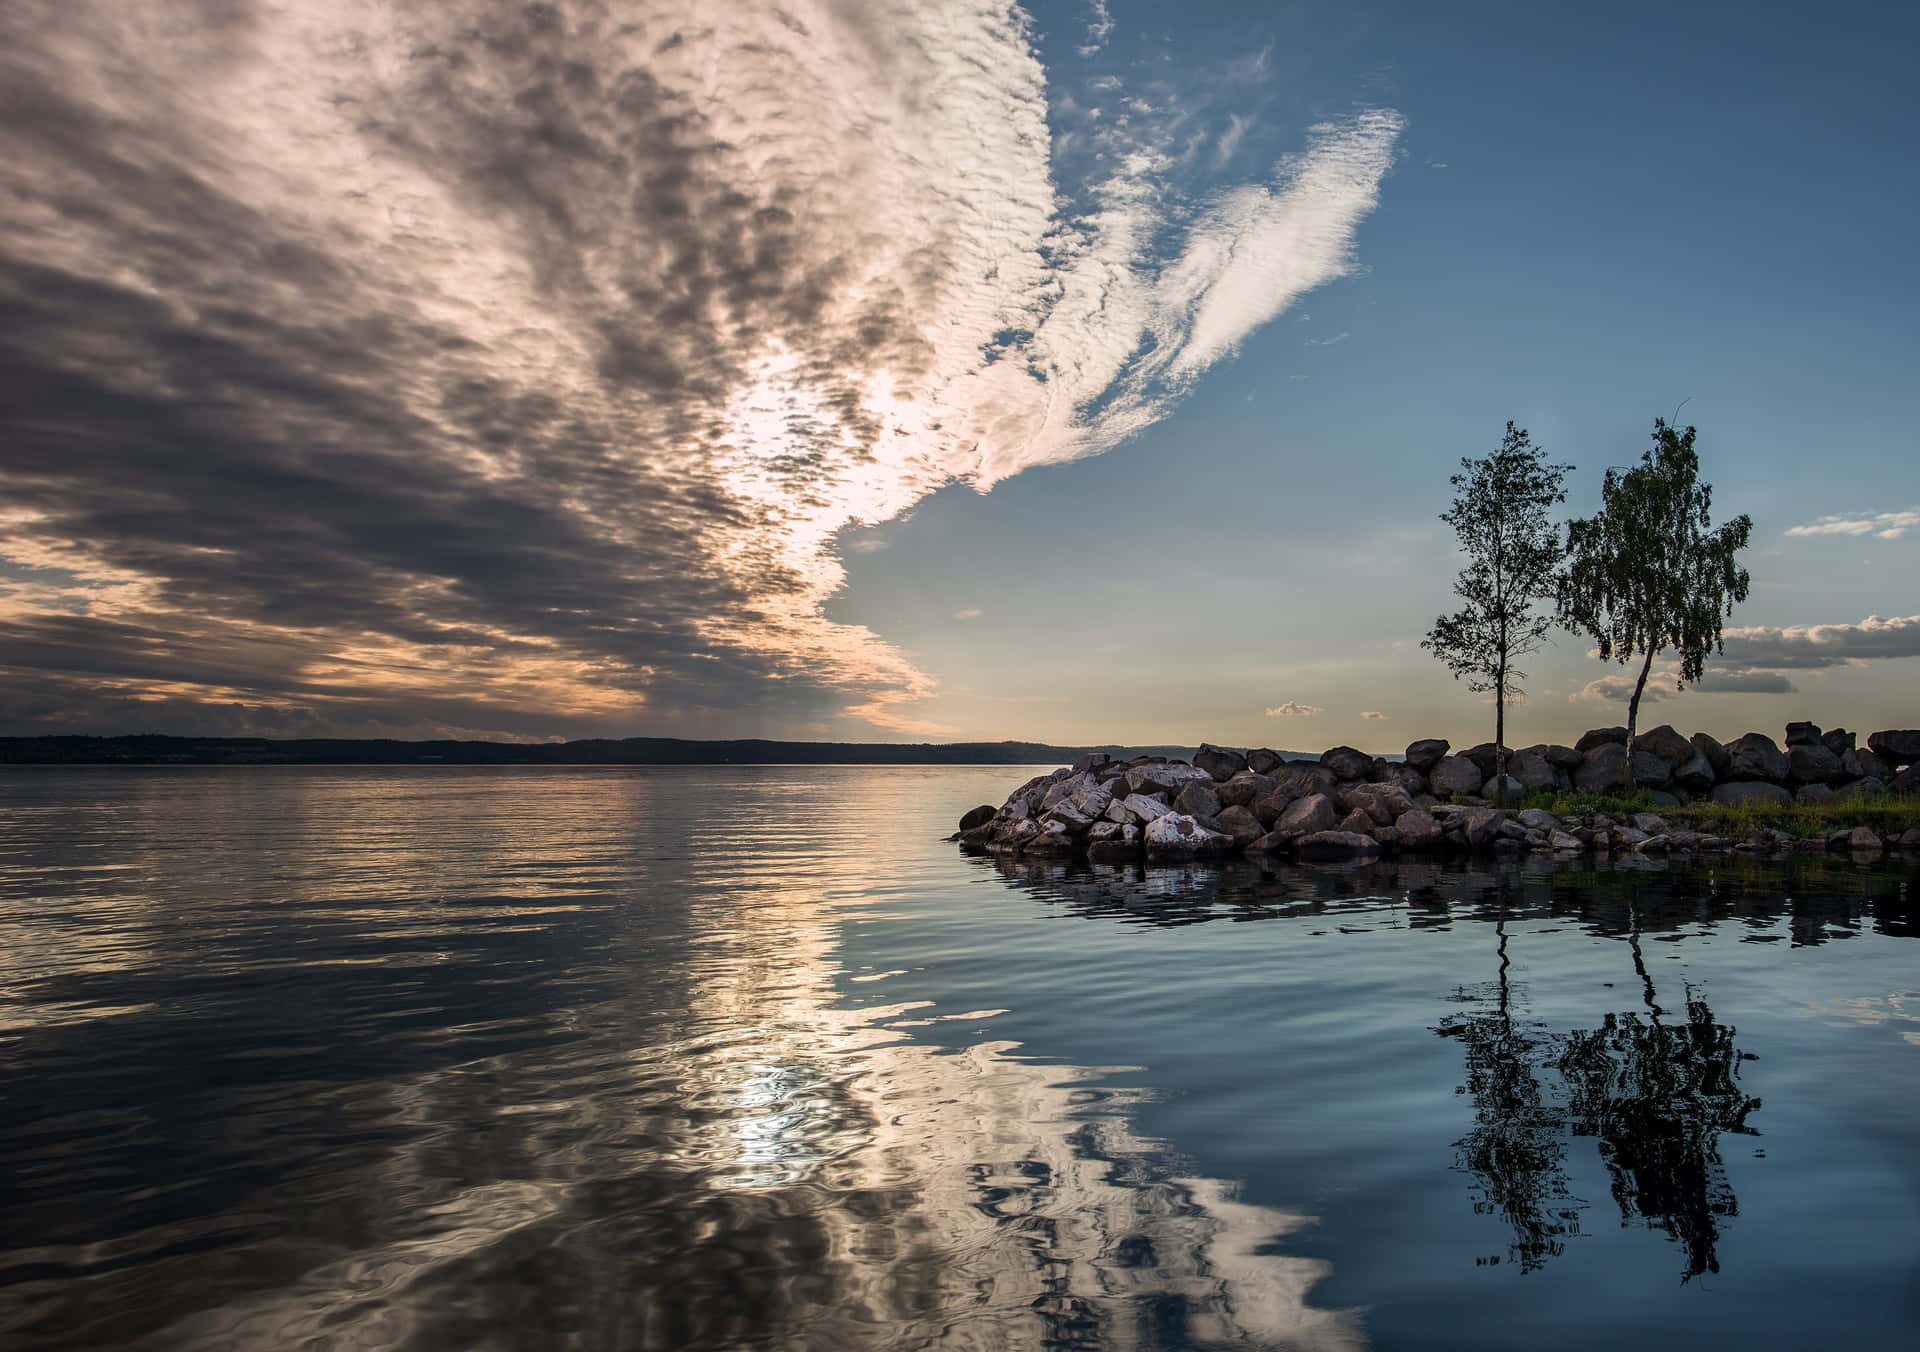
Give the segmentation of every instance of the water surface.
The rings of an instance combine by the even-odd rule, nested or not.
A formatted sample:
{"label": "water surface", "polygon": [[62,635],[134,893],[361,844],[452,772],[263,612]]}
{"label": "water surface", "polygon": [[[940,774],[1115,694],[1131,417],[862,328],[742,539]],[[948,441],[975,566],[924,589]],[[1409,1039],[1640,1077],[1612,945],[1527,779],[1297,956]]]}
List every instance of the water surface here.
{"label": "water surface", "polygon": [[10,1347],[1520,1347],[1909,1346],[1920,1321],[1920,920],[1910,863],[1745,862],[1596,873],[1552,864],[1082,869],[963,856],[942,839],[965,807],[999,799],[1030,772],[1000,768],[256,768],[0,773],[0,1343]]}

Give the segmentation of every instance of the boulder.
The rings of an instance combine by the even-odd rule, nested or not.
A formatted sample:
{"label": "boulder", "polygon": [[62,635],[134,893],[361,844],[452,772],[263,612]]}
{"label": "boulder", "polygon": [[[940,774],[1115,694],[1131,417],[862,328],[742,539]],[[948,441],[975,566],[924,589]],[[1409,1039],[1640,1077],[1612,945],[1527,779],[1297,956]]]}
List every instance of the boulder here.
{"label": "boulder", "polygon": [[1795,744],[1790,747],[1788,755],[1790,781],[1799,784],[1829,784],[1842,775],[1842,763],[1840,757],[1817,740]]}
{"label": "boulder", "polygon": [[1245,847],[1247,853],[1264,855],[1289,853],[1296,837],[1288,833],[1269,832],[1255,840]]}
{"label": "boulder", "polygon": [[1209,782],[1198,780],[1191,780],[1183,786],[1173,801],[1173,811],[1191,816],[1217,817],[1221,810],[1221,803],[1215,795]]}
{"label": "boulder", "polygon": [[1786,806],[1791,804],[1792,798],[1786,789],[1770,782],[1760,781],[1732,781],[1718,785],[1712,792],[1712,801],[1720,805],[1735,806],[1752,803],[1774,806]]}
{"label": "boulder", "polygon": [[1049,824],[1023,843],[1022,853],[1032,855],[1070,855],[1076,848],[1076,842],[1070,834],[1056,824]]}
{"label": "boulder", "polygon": [[1568,853],[1585,852],[1588,844],[1579,837],[1564,830],[1557,829],[1550,832],[1548,838],[1549,847],[1555,851]]}
{"label": "boulder", "polygon": [[[1584,793],[1598,793],[1621,792],[1625,787],[1624,782],[1626,751],[1624,743],[1601,742],[1586,753],[1581,766],[1572,776],[1575,788]],[[1644,756],[1647,762],[1669,775],[1671,771],[1664,761],[1648,753],[1638,753],[1636,757]]]}
{"label": "boulder", "polygon": [[1790,766],[1787,756],[1764,734],[1748,733],[1726,744],[1729,761],[1728,778],[1739,781],[1761,781],[1782,783],[1789,777]]}
{"label": "boulder", "polygon": [[1291,798],[1302,798],[1316,793],[1333,794],[1338,790],[1338,778],[1325,767],[1312,763],[1291,763],[1272,775],[1276,793],[1282,793]]}
{"label": "boulder", "polygon": [[1822,734],[1820,727],[1809,722],[1788,722],[1785,731],[1785,741],[1788,748],[1802,745],[1819,744]]}
{"label": "boulder", "polygon": [[1559,787],[1560,774],[1547,760],[1541,750],[1536,748],[1527,748],[1514,753],[1509,762],[1510,775],[1521,784],[1527,793],[1547,793],[1556,791]]}
{"label": "boulder", "polygon": [[1291,803],[1275,822],[1273,828],[1274,833],[1296,837],[1332,828],[1337,819],[1334,803],[1326,794],[1313,794]]}
{"label": "boulder", "polygon": [[1920,730],[1888,730],[1870,734],[1868,740],[1869,748],[1891,766],[1898,767],[1920,762]]}
{"label": "boulder", "polygon": [[1250,806],[1255,815],[1269,830],[1274,824],[1294,800],[1285,794],[1275,793],[1258,799]]}
{"label": "boulder", "polygon": [[1327,830],[1314,833],[1301,838],[1295,843],[1295,851],[1302,859],[1313,860],[1341,859],[1380,853],[1383,847],[1369,835],[1356,832]]}
{"label": "boulder", "polygon": [[1536,748],[1551,766],[1570,775],[1577,769],[1583,759],[1583,754],[1574,748],[1557,744],[1542,744]]}
{"label": "boulder", "polygon": [[1073,764],[1072,769],[1077,773],[1097,770],[1106,767],[1112,763],[1112,758],[1110,754],[1102,752],[1089,752],[1079,757]]}
{"label": "boulder", "polygon": [[1087,839],[1089,846],[1109,840],[1121,839],[1123,835],[1123,825],[1106,819],[1094,824],[1087,833]]}
{"label": "boulder", "polygon": [[1224,782],[1248,767],[1246,758],[1240,753],[1203,743],[1194,756],[1193,763],[1196,767],[1205,771],[1215,780]]}
{"label": "boulder", "polygon": [[1909,851],[1920,851],[1920,828],[1914,828],[1906,831],[1888,843],[1898,848]]}
{"label": "boulder", "polygon": [[1124,863],[1132,861],[1140,855],[1140,842],[1121,839],[1111,839],[1089,844],[1087,851],[1089,863]]}
{"label": "boulder", "polygon": [[970,831],[987,824],[993,820],[997,811],[990,805],[980,805],[966,812],[959,820],[958,829],[962,832]]}
{"label": "boulder", "polygon": [[1916,763],[1899,772],[1887,785],[1892,792],[1904,794],[1920,794],[1920,763]]}
{"label": "boulder", "polygon": [[1389,763],[1383,773],[1377,776],[1379,782],[1397,787],[1413,798],[1430,791],[1426,775],[1406,763]]}
{"label": "boulder", "polygon": [[1543,809],[1525,809],[1516,814],[1516,820],[1525,828],[1532,830],[1551,831],[1559,828],[1562,824],[1559,818]]}
{"label": "boulder", "polygon": [[[1515,805],[1525,797],[1527,792],[1523,783],[1511,775],[1506,775],[1500,780],[1489,780],[1483,784],[1480,793],[1482,797],[1496,803],[1504,802],[1507,806]],[[1502,782],[1504,785],[1504,800],[1501,795]]]}
{"label": "boulder", "polygon": [[1695,748],[1670,725],[1661,725],[1650,730],[1638,733],[1635,738],[1635,750],[1643,749],[1660,757],[1676,767],[1690,759],[1695,753]]}
{"label": "boulder", "polygon": [[1320,764],[1333,774],[1338,780],[1347,781],[1363,780],[1372,770],[1372,758],[1351,747],[1339,746],[1322,753]]}
{"label": "boulder", "polygon": [[1650,836],[1665,834],[1668,828],[1665,819],[1655,813],[1638,813],[1631,816],[1631,825],[1636,829]]}
{"label": "boulder", "polygon": [[1730,774],[1730,755],[1721,743],[1706,733],[1696,733],[1688,740],[1705,757],[1712,768],[1716,781],[1728,778]]}
{"label": "boulder", "polygon": [[1396,818],[1393,824],[1399,835],[1399,842],[1402,848],[1416,850],[1432,848],[1440,842],[1441,828],[1437,819],[1423,809],[1415,807]]}
{"label": "boulder", "polygon": [[1061,802],[1046,810],[1041,819],[1042,826],[1047,830],[1062,829],[1070,834],[1077,835],[1086,833],[1094,824],[1095,818],[1083,812],[1071,802]]}
{"label": "boulder", "polygon": [[1459,813],[1459,823],[1469,845],[1478,848],[1488,846],[1499,833],[1504,816],[1498,809],[1470,807]]}
{"label": "boulder", "polygon": [[1871,827],[1859,826],[1849,833],[1848,843],[1851,850],[1863,853],[1879,853],[1884,848],[1882,839]]}
{"label": "boulder", "polygon": [[1375,827],[1386,823],[1377,822],[1364,808],[1356,807],[1337,823],[1334,830],[1341,832],[1364,834],[1370,837]]}
{"label": "boulder", "polygon": [[1623,726],[1589,730],[1578,739],[1574,748],[1584,756],[1600,746],[1612,744],[1624,747],[1626,740],[1626,730]]}
{"label": "boulder", "polygon": [[1834,790],[1825,783],[1804,783],[1793,793],[1794,801],[1801,803],[1818,803],[1834,798]]}
{"label": "boulder", "polygon": [[1412,742],[1405,750],[1405,763],[1423,773],[1430,771],[1448,752],[1451,743],[1444,739],[1426,739]]}
{"label": "boulder", "polygon": [[1148,855],[1158,857],[1188,857],[1205,854],[1223,854],[1232,848],[1232,839],[1225,834],[1209,830],[1186,814],[1168,813],[1148,824],[1143,835]]}
{"label": "boulder", "polygon": [[1250,751],[1247,756],[1247,768],[1255,773],[1269,776],[1284,763],[1282,758],[1271,749],[1261,748]]}
{"label": "boulder", "polygon": [[1838,756],[1844,757],[1848,753],[1856,750],[1856,734],[1843,729],[1829,729],[1820,736],[1821,744]]}
{"label": "boulder", "polygon": [[1099,786],[1078,791],[1067,800],[1083,814],[1091,818],[1098,818],[1106,815],[1113,801],[1112,794],[1106,789]]}
{"label": "boulder", "polygon": [[1236,847],[1245,847],[1264,834],[1267,829],[1247,806],[1234,805],[1224,808],[1217,819],[1220,830],[1232,839]]}
{"label": "boulder", "polygon": [[1859,779],[1872,778],[1884,781],[1893,777],[1893,768],[1882,758],[1871,750],[1863,751],[1856,749],[1844,752],[1841,757],[1842,773],[1847,779]]}
{"label": "boulder", "polygon": [[1683,801],[1678,795],[1658,789],[1650,791],[1649,796],[1652,805],[1657,808],[1668,809],[1683,806]]}
{"label": "boulder", "polygon": [[1143,826],[1166,814],[1171,810],[1166,803],[1157,797],[1138,794],[1130,794],[1120,803],[1134,823]]}
{"label": "boulder", "polygon": [[1842,798],[1862,797],[1886,792],[1887,784],[1879,778],[1869,777],[1848,783],[1833,792],[1833,797]]}
{"label": "boulder", "polygon": [[1274,780],[1267,775],[1250,772],[1243,772],[1223,783],[1217,783],[1212,786],[1212,793],[1222,808],[1230,806],[1249,806],[1257,800],[1274,792],[1276,786]]}
{"label": "boulder", "polygon": [[1364,808],[1377,824],[1391,824],[1398,816],[1416,807],[1413,797],[1395,784],[1364,784],[1350,787],[1338,800],[1349,809],[1358,806]]}
{"label": "boulder", "polygon": [[1211,777],[1207,772],[1192,766],[1171,762],[1151,762],[1129,770],[1126,776],[1127,786],[1130,792],[1158,792],[1166,794],[1170,800],[1189,782],[1196,779],[1210,781]]}
{"label": "boulder", "polygon": [[[1484,780],[1493,778],[1496,768],[1496,745],[1490,741],[1467,748],[1457,754],[1473,763],[1480,771]],[[1509,747],[1505,752],[1509,764],[1514,753]]]}
{"label": "boulder", "polygon": [[1477,766],[1473,762],[1462,757],[1448,755],[1442,758],[1430,771],[1428,777],[1434,793],[1438,795],[1459,796],[1477,794],[1481,788],[1483,777]]}
{"label": "boulder", "polygon": [[1697,794],[1709,791],[1718,779],[1711,762],[1703,751],[1689,743],[1689,755],[1675,766],[1673,773],[1674,784],[1690,793]]}
{"label": "boulder", "polygon": [[1092,774],[1083,772],[1059,780],[1047,787],[1038,804],[1041,809],[1050,809],[1062,802],[1069,801],[1089,790],[1099,788],[1098,782]]}

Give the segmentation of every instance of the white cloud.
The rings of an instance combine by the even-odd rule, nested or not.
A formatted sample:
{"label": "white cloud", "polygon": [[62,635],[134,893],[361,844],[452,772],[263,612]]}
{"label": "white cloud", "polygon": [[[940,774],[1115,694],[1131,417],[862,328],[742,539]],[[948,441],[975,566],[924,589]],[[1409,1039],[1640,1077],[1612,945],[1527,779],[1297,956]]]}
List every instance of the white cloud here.
{"label": "white cloud", "polygon": [[1370,711],[1362,711],[1360,717],[1365,720],[1370,720],[1385,721],[1388,717],[1384,712]]}
{"label": "white cloud", "polygon": [[1903,511],[1849,517],[1844,515],[1824,516],[1811,523],[1792,527],[1785,532],[1789,536],[1845,535],[1850,536],[1873,535],[1883,539],[1897,539],[1909,529],[1920,525],[1920,508]]}
{"label": "white cloud", "polygon": [[1725,654],[1721,669],[1815,669],[1869,661],[1920,656],[1920,615],[1889,618],[1870,616],[1860,622],[1776,628],[1760,626],[1729,628],[1723,631]]}
{"label": "white cloud", "polygon": [[1087,24],[1085,43],[1078,48],[1079,54],[1084,57],[1094,56],[1105,47],[1114,26],[1109,10],[1107,0],[1091,0],[1092,15]]}
{"label": "white cloud", "polygon": [[1266,708],[1265,715],[1269,717],[1315,717],[1325,712],[1323,707],[1309,705],[1293,701],[1288,701],[1277,706]]}
{"label": "white cloud", "polygon": [[1335,345],[1346,340],[1351,336],[1346,330],[1332,336],[1312,338],[1305,340],[1305,345],[1311,347],[1326,347]]}
{"label": "white cloud", "polygon": [[1217,167],[1224,167],[1232,157],[1247,129],[1251,124],[1252,118],[1230,113],[1228,127],[1221,135],[1216,145],[1215,160]]}
{"label": "white cloud", "polygon": [[977,607],[967,607],[954,612],[953,618],[958,621],[967,621],[979,618],[983,613],[982,609]]}

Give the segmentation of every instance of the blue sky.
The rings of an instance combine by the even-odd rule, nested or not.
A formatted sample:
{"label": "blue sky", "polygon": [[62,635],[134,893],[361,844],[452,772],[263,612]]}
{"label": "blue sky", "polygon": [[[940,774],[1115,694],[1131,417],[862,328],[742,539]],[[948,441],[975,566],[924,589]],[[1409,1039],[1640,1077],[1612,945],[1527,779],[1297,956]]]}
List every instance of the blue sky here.
{"label": "blue sky", "polygon": [[[1593,510],[1603,469],[1638,457],[1657,415],[1695,424],[1717,516],[1753,515],[1752,598],[1732,616],[1719,691],[1661,692],[1642,718],[1726,734],[1803,717],[1865,729],[1920,722],[1920,487],[1914,298],[1915,17],[1895,8],[1016,4],[913,6],[569,0],[553,5],[23,0],[0,16],[0,276],[1,730],[518,737],[654,735],[1231,743],[1395,749],[1418,735],[1481,741],[1491,712],[1416,644],[1452,599],[1447,475],[1517,421],[1573,473],[1569,512]],[[1624,719],[1619,676],[1569,635],[1537,659],[1509,734],[1521,745]]]}

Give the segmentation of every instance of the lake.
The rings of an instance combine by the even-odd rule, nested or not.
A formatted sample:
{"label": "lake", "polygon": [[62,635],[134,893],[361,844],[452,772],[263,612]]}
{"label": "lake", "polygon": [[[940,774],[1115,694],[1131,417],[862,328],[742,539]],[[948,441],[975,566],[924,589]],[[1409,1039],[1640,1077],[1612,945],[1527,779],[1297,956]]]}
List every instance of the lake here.
{"label": "lake", "polygon": [[1051,767],[261,768],[0,771],[0,1346],[32,1348],[1166,1348],[1913,1347],[1920,1319],[1920,865],[1735,859],[1593,872],[1590,861],[1086,869],[965,856],[944,839],[962,812]]}

